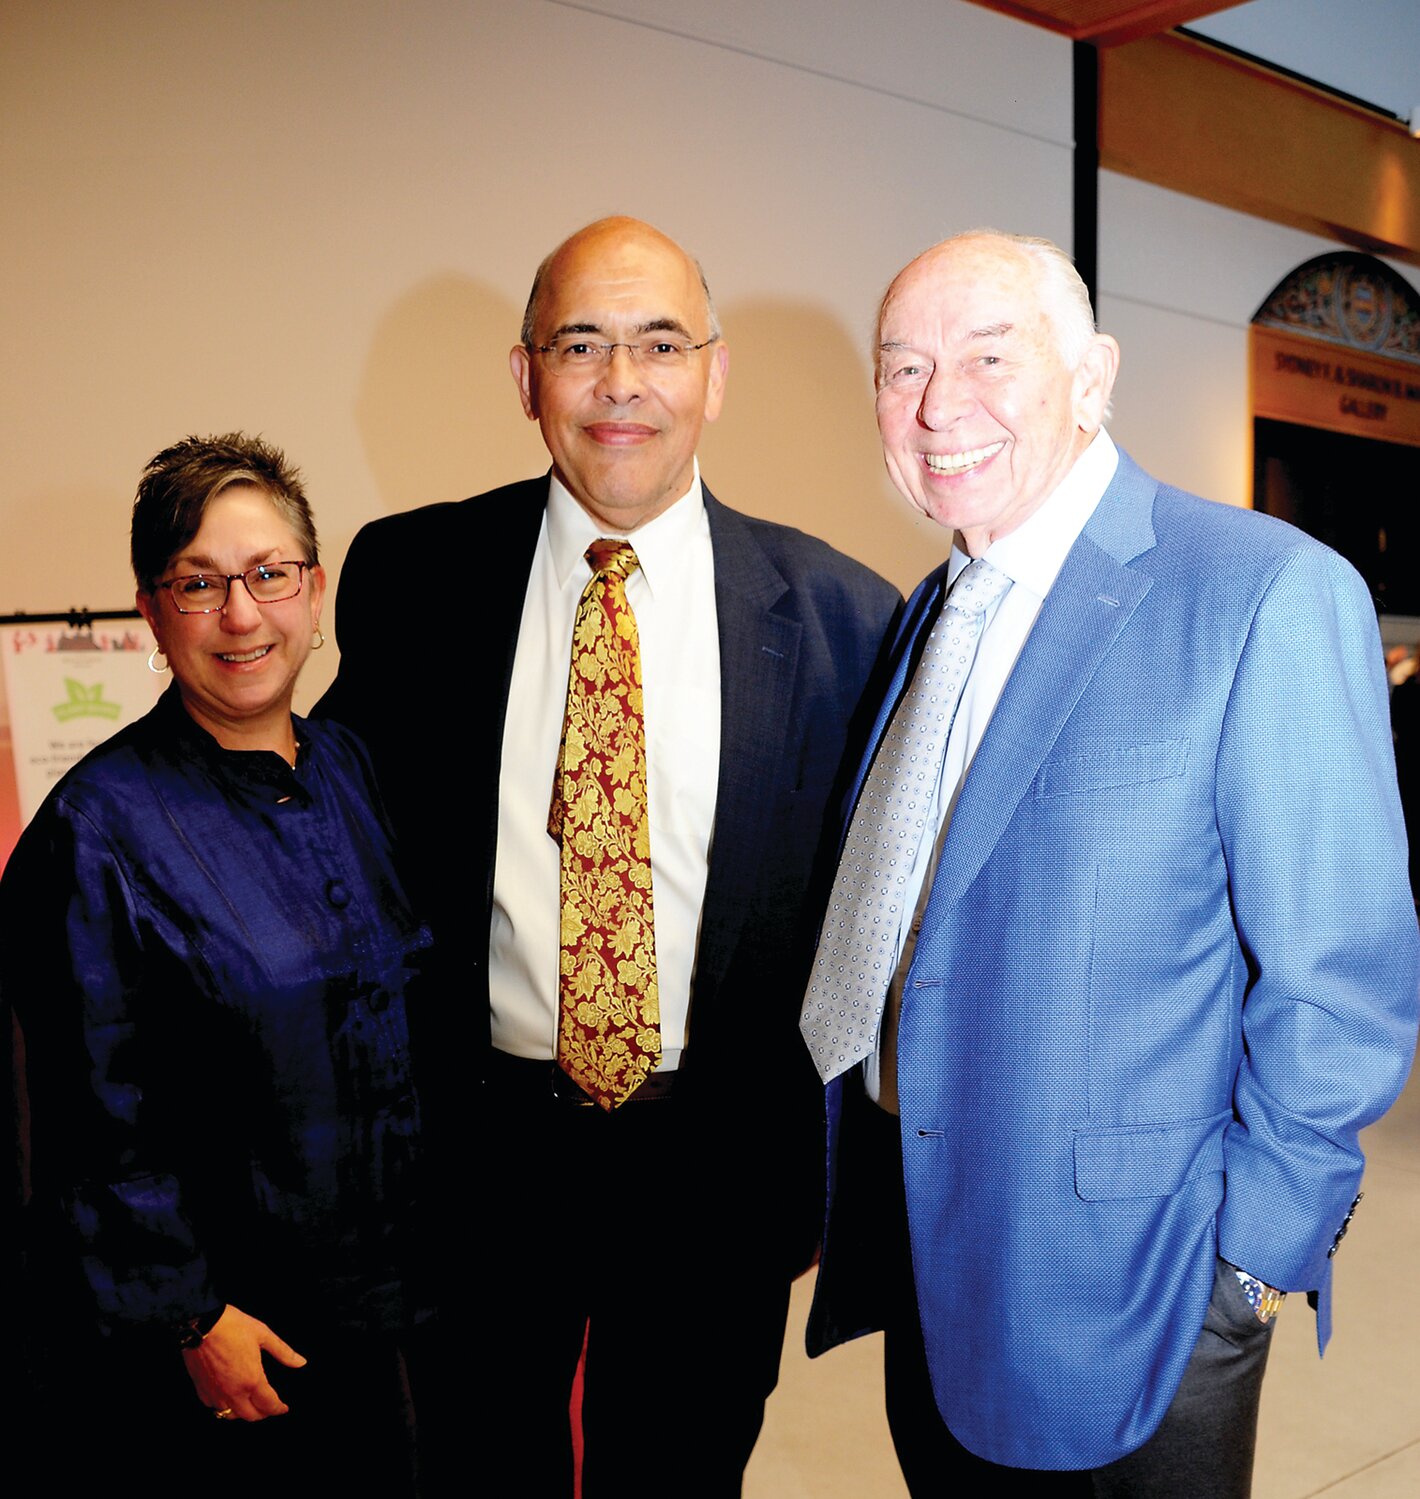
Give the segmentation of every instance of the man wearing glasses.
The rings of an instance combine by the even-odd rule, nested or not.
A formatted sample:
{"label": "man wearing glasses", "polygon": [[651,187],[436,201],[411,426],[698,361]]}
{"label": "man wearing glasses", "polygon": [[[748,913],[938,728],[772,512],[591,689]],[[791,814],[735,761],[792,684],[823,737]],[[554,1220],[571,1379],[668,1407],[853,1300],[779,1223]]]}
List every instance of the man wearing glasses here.
{"label": "man wearing glasses", "polygon": [[[621,217],[588,225],[539,267],[510,365],[526,416],[538,422],[553,461],[551,476],[373,523],[353,543],[339,594],[340,676],[323,708],[364,732],[441,950],[447,981],[414,1035],[427,1127],[462,1232],[445,1242],[460,1356],[495,1376],[478,1446],[529,1495],[572,1494],[568,1393],[586,1339],[584,1494],[666,1492],[735,1494],[777,1375],[790,1279],[807,1264],[817,1235],[819,1092],[795,1023],[818,914],[809,901],[810,869],[853,719],[899,596],[886,582],[812,538],[726,509],[702,486],[695,455],[702,426],[720,411],[729,359],[699,266],[651,226]],[[418,642],[393,634],[382,559],[418,558],[430,577],[449,567],[460,586],[436,589]],[[462,721],[429,727],[431,712],[454,699]],[[457,660],[421,642],[460,641]]]}

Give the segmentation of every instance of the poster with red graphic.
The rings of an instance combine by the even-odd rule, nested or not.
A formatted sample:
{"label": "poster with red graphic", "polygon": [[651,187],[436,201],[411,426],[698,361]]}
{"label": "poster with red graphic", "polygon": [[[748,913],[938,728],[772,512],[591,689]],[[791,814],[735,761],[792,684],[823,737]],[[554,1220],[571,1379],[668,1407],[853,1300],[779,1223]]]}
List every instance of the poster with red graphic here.
{"label": "poster with red graphic", "polygon": [[155,643],[144,621],[137,618],[98,622],[82,630],[65,624],[19,623],[0,626],[0,672],[5,687],[0,707],[0,866],[7,858],[22,829],[59,778],[93,747],[149,710],[171,678],[153,674],[146,663]]}

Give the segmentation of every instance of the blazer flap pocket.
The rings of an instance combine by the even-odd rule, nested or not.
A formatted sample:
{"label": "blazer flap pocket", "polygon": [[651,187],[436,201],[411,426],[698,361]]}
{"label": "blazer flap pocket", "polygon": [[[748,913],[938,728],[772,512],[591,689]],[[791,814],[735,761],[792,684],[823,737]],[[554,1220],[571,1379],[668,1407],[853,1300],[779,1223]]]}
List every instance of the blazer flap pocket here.
{"label": "blazer flap pocket", "polygon": [[1211,1117],[1161,1125],[1146,1125],[1077,1133],[1075,1139],[1075,1183],[1078,1196],[1087,1201],[1169,1196],[1200,1175],[1224,1170],[1223,1135],[1233,1115],[1226,1111]]}
{"label": "blazer flap pocket", "polygon": [[1041,766],[1036,781],[1036,796],[1041,797],[1146,783],[1182,776],[1186,765],[1189,743],[1186,739],[1126,746],[1050,761]]}

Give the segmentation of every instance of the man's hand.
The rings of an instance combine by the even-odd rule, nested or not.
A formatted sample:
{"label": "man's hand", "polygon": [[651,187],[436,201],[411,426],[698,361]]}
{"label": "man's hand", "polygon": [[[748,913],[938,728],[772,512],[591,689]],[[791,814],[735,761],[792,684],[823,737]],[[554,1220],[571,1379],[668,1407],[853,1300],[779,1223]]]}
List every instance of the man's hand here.
{"label": "man's hand", "polygon": [[308,1361],[277,1336],[270,1328],[230,1304],[196,1349],[185,1350],[182,1355],[200,1401],[216,1412],[230,1412],[231,1418],[254,1422],[285,1413],[289,1409],[266,1378],[262,1355],[269,1352],[279,1363],[292,1368],[302,1367]]}

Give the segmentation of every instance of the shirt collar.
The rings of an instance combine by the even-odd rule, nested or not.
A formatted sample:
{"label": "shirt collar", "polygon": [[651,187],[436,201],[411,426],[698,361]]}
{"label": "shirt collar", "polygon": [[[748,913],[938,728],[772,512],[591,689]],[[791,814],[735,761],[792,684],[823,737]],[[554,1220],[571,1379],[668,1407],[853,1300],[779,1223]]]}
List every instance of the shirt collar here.
{"label": "shirt collar", "polygon": [[177,682],[172,684],[161,696],[150,717],[160,737],[177,757],[204,763],[210,774],[230,791],[244,790],[281,801],[293,795],[309,800],[309,793],[304,783],[310,768],[309,753],[310,737],[306,721],[293,713],[292,722],[297,741],[297,765],[293,768],[274,750],[227,750],[186,711]]}
{"label": "shirt collar", "polygon": [[673,587],[680,568],[691,553],[693,539],[708,528],[697,458],[691,484],[686,492],[659,515],[632,533],[601,529],[554,474],[550,476],[546,521],[548,543],[559,589],[565,589],[574,578],[579,591],[590,572],[585,556],[587,547],[601,536],[628,538],[636,552],[640,572],[653,599],[659,590]]}
{"label": "shirt collar", "polygon": [[[1049,498],[1017,528],[996,540],[984,555],[1015,584],[1043,599],[1048,593],[1065,560],[1103,496],[1117,469],[1119,452],[1102,426]],[[951,584],[972,558],[954,542],[947,579]]]}

